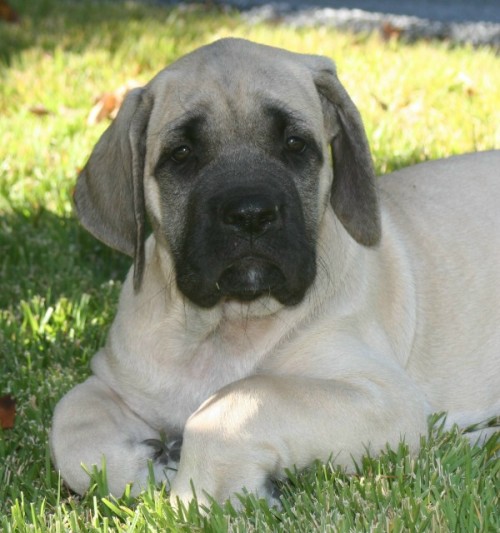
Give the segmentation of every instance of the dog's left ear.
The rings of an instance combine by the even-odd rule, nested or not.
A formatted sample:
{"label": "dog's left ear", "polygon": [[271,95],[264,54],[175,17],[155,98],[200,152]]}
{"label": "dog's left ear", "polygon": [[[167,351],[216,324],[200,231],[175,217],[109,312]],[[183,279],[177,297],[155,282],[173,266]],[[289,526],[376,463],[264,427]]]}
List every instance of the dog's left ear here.
{"label": "dog's left ear", "polygon": [[141,283],[144,266],[145,215],[143,179],[145,154],[145,139],[152,103],[146,96],[144,89],[134,89],[128,93],[114,121],[103,134],[94,148],[88,161],[79,176],[74,193],[74,201],[77,213],[81,223],[90,233],[109,246],[134,258],[134,288],[138,290]]}
{"label": "dog's left ear", "polygon": [[308,56],[308,64],[312,71],[315,84],[322,101],[326,124],[332,135],[330,142],[332,150],[334,174],[331,195],[331,204],[338,218],[351,236],[359,243],[366,246],[374,246],[379,243],[381,236],[380,214],[375,181],[375,174],[368,142],[359,112],[337,77],[334,63],[325,57],[317,56]]}

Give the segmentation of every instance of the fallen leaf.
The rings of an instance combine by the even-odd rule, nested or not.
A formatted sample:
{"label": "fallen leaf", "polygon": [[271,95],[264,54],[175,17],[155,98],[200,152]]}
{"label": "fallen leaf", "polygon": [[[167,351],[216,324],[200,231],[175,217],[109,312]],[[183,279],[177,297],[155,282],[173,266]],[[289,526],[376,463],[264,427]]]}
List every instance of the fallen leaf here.
{"label": "fallen leaf", "polygon": [[44,116],[52,113],[42,104],[37,104],[31,107],[30,107],[29,111],[33,114],[40,116]]}
{"label": "fallen leaf", "polygon": [[457,83],[467,95],[467,96],[472,97],[476,95],[477,91],[473,80],[468,75],[461,71],[456,78]]}
{"label": "fallen leaf", "polygon": [[0,427],[3,429],[10,429],[14,427],[14,422],[16,410],[16,401],[9,394],[4,396],[0,397]]}
{"label": "fallen leaf", "polygon": [[0,20],[2,20],[11,23],[15,23],[19,21],[19,17],[16,11],[8,4],[7,0],[0,0]]}
{"label": "fallen leaf", "polygon": [[402,28],[394,25],[390,22],[384,21],[380,29],[381,35],[384,40],[399,40],[403,32]]}
{"label": "fallen leaf", "polygon": [[96,99],[95,104],[91,110],[87,119],[87,125],[94,125],[106,119],[115,119],[120,107],[128,92],[140,85],[136,80],[128,80],[127,82],[112,92],[107,92],[102,94]]}

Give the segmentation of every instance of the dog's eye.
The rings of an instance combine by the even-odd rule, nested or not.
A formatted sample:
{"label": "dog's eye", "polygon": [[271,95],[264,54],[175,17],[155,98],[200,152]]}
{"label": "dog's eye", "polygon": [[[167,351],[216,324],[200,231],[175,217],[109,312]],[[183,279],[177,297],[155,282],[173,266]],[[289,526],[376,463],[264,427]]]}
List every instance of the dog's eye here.
{"label": "dog's eye", "polygon": [[299,137],[295,136],[291,136],[286,139],[286,146],[289,151],[296,153],[303,153],[306,147],[306,142],[302,139]]}
{"label": "dog's eye", "polygon": [[176,148],[172,153],[171,158],[173,161],[177,163],[181,163],[185,161],[189,156],[191,152],[191,150],[188,146],[184,145]]}

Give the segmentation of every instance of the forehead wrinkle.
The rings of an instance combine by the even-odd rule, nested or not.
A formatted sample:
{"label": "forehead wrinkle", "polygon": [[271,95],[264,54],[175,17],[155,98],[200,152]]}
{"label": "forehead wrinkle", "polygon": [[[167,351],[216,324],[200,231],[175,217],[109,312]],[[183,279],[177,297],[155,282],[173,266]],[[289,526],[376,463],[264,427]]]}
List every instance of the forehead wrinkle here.
{"label": "forehead wrinkle", "polygon": [[190,126],[194,126],[197,124],[202,124],[206,122],[206,113],[203,112],[203,105],[193,109],[183,112],[174,118],[170,120],[164,125],[149,133],[150,137],[155,140],[156,149],[153,157],[157,159],[161,157],[162,152],[169,147],[173,143],[182,142],[187,135]]}
{"label": "forehead wrinkle", "polygon": [[176,142],[182,142],[182,135],[183,129],[190,121],[203,119],[203,115],[192,110],[183,113],[172,120],[161,126],[154,129],[148,128],[147,135],[150,141],[149,146],[152,148],[147,150],[146,160],[148,168],[154,173],[156,167],[164,155],[165,151],[171,149]]}
{"label": "forehead wrinkle", "polygon": [[206,119],[206,115],[201,113],[197,110],[193,110],[187,112],[181,116],[177,118],[171,122],[167,123],[163,131],[166,136],[170,136],[179,133],[186,133],[192,128],[199,124],[205,123]]}
{"label": "forehead wrinkle", "polygon": [[285,126],[290,126],[297,131],[298,134],[306,135],[320,147],[321,145],[321,140],[318,136],[318,129],[311,117],[306,115],[301,111],[280,100],[273,98],[268,98],[264,97],[262,100],[262,109],[271,117],[283,121]]}
{"label": "forehead wrinkle", "polygon": [[[231,87],[224,87],[219,78],[215,77],[208,87],[186,94],[177,87],[163,103],[163,116],[169,119],[161,124],[158,120],[155,128],[147,134],[154,139],[157,147],[155,151],[157,156],[172,143],[182,140],[190,124],[198,122],[198,127],[204,126],[221,134],[227,139],[232,139],[236,136],[242,137],[250,130],[254,130],[263,125],[262,118],[277,116],[286,124],[298,129],[301,133],[308,133],[311,137],[316,138],[317,124],[314,123],[317,116],[304,113],[293,101],[288,102],[277,94],[270,94],[257,87],[248,79],[233,80]],[[225,142],[220,137],[219,142]]]}
{"label": "forehead wrinkle", "polygon": [[185,75],[169,67],[160,73],[153,81],[157,87],[154,98],[154,106],[151,114],[152,118],[150,125],[151,128],[150,135],[156,137],[160,136],[169,130],[173,131],[182,127],[184,123],[197,118],[203,118],[210,106],[202,91],[192,91],[186,90],[190,85]]}
{"label": "forehead wrinkle", "polygon": [[285,119],[290,120],[296,125],[312,129],[314,125],[313,125],[308,117],[300,111],[292,107],[283,101],[278,99],[265,97],[261,97],[260,100],[262,109],[268,114],[277,115]]}
{"label": "forehead wrinkle", "polygon": [[192,123],[205,121],[207,114],[203,112],[201,108],[206,106],[197,106],[184,112],[167,121],[166,123],[150,133],[151,137],[161,137],[165,138],[174,133],[185,130]]}

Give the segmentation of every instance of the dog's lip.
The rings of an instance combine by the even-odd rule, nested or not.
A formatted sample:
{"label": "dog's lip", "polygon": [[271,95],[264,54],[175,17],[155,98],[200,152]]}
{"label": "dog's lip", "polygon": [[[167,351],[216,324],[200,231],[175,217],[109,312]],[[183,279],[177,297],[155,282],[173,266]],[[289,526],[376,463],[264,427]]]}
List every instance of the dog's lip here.
{"label": "dog's lip", "polygon": [[247,256],[236,261],[227,266],[222,272],[216,285],[221,295],[226,299],[234,299],[245,302],[252,301],[266,294],[270,295],[277,289],[285,284],[285,278],[280,268],[275,264],[267,259],[255,256]]}
{"label": "dog's lip", "polygon": [[202,308],[209,309],[220,303],[229,303],[249,304],[260,299],[272,299],[287,307],[295,306],[302,301],[310,284],[300,277],[304,275],[313,280],[315,269],[314,265],[302,264],[294,264],[288,269],[285,261],[281,261],[281,256],[277,258],[267,255],[258,255],[254,253],[239,256],[214,268],[213,264],[208,266],[205,272],[201,271],[198,277],[188,270],[188,275],[176,276],[178,286],[182,293],[192,302]]}

